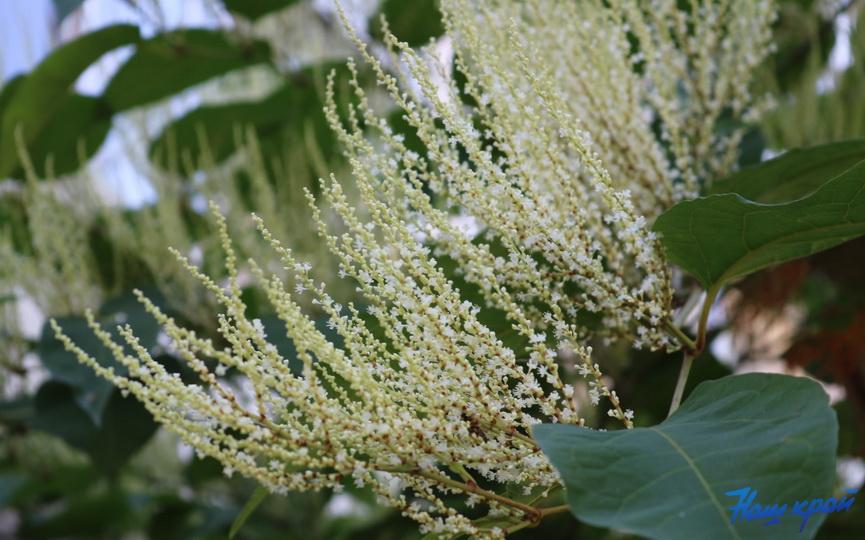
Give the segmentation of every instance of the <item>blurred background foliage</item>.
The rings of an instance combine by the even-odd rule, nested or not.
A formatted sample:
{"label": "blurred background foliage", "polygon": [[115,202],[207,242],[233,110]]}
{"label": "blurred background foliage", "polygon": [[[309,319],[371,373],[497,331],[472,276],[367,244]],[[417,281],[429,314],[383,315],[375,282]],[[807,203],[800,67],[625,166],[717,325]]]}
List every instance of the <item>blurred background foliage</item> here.
{"label": "blurred background foliage", "polygon": [[[249,212],[260,214],[276,237],[312,262],[316,279],[338,286],[334,270],[317,238],[302,189],[316,190],[318,177],[346,174],[339,148],[322,115],[324,78],[335,69],[339,99],[351,99],[343,60],[354,51],[332,9],[308,0],[211,0],[225,23],[216,28],[167,28],[159,25],[159,3],[128,0],[54,0],[59,22],[92,1],[126,2],[156,22],[157,32],[148,36],[135,24],[114,25],[86,33],[60,45],[28,73],[3,81],[0,90],[0,363],[0,538],[137,538],[184,539],[225,538],[257,486],[248,479],[225,477],[215,460],[200,459],[152,421],[145,409],[76,363],[43,324],[47,317],[57,318],[69,336],[103,363],[113,362],[86,326],[82,312],[92,308],[104,323],[129,323],[152,355],[183,376],[189,376],[161,339],[159,329],[131,292],[139,289],[188,327],[217,341],[215,304],[165,249],[172,245],[215,279],[225,276],[221,251],[205,201],[216,200],[226,217],[240,256],[270,262],[274,257],[252,227]],[[851,468],[839,481],[862,482],[865,433],[865,243],[859,241],[761,272],[732,286],[721,302],[730,325],[718,324],[713,345],[695,365],[688,387],[737,370],[762,368],[805,371],[839,389],[840,455]],[[777,51],[763,69],[759,91],[773,94],[777,107],[741,141],[740,166],[788,149],[865,135],[865,33],[862,1],[785,0],[775,27]],[[353,490],[266,497],[238,531],[236,538],[407,539],[419,537],[415,524],[376,504],[368,492]],[[627,343],[595,344],[595,354],[640,425],[655,425],[665,417],[679,367],[669,356],[631,350]],[[356,23],[373,46],[382,47],[382,13],[395,35],[413,45],[424,45],[444,32],[432,0],[367,2]],[[136,173],[147,180],[151,195],[132,205],[107,196],[95,159],[112,131],[120,132]],[[578,524],[568,516],[555,516],[518,538],[624,538],[621,534]],[[292,343],[278,334],[279,319],[249,279],[243,298],[285,357],[292,356]],[[76,80],[107,54],[125,50],[118,67],[98,96],[75,91]],[[854,505],[850,513],[830,515],[820,535],[827,538],[858,538],[865,521],[865,505]],[[489,321],[505,340],[510,339],[504,322]],[[359,79],[374,94],[375,81],[363,71]],[[849,50],[847,61],[839,62],[838,50]],[[352,290],[335,290],[334,296],[350,297]],[[395,115],[394,129],[406,128]],[[281,273],[278,263],[266,270]]]}

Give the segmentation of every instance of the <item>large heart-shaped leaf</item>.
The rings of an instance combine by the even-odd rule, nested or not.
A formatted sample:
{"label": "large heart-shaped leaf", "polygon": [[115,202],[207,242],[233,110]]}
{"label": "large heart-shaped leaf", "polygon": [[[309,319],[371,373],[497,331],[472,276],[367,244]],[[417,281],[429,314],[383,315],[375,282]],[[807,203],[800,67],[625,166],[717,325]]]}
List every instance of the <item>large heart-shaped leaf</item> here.
{"label": "large heart-shaped leaf", "polygon": [[865,160],[826,183],[810,196],[787,204],[768,205],[752,202],[735,194],[717,195],[681,202],[657,218],[652,230],[663,233],[662,243],[666,247],[668,259],[698,279],[707,290],[716,292],[725,282],[774,264],[813,254],[865,234]]}
{"label": "large heart-shaped leaf", "polygon": [[735,193],[746,199],[756,202],[767,204],[786,203],[810,195],[830,179],[834,178],[865,159],[865,138],[832,142],[807,148],[791,150],[777,157],[754,166],[745,168],[730,176],[713,184],[709,194]]}
{"label": "large heart-shaped leaf", "polygon": [[[593,525],[621,529],[655,539],[803,539],[812,538],[826,514],[811,514],[801,534],[802,517],[790,515],[795,502],[828,498],[832,495],[838,427],[834,411],[829,407],[827,395],[815,381],[776,374],[748,374],[702,383],[674,414],[656,427],[607,432],[560,424],[537,425],[533,430],[534,438],[562,476],[571,512],[580,520]],[[779,523],[768,525],[768,520],[733,521],[733,509],[739,502],[739,497],[725,494],[746,488],[758,492],[752,503],[764,505],[789,505]]]}

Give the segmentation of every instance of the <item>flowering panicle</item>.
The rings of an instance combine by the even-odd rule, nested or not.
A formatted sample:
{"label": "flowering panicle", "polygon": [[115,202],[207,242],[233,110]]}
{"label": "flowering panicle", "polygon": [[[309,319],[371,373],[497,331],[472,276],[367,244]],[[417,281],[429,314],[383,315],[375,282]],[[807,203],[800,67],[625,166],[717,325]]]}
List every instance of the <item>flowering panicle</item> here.
{"label": "flowering panicle", "polygon": [[[240,292],[238,264],[225,222],[213,204],[226,257],[227,285],[222,287],[177,253],[184,266],[213,293],[225,312],[218,317],[222,348],[184,328],[142,297],[173,343],[174,351],[199,374],[200,384],[186,384],[152,358],[127,327],[120,332],[134,352],[131,356],[91,319],[91,326],[129,374],[103,368],[54,327],[59,337],[84,362],[144,403],[154,416],[199,451],[279,492],[289,489],[340,489],[346,481],[369,487],[428,531],[498,537],[536,522],[546,512],[484,489],[478,483],[516,484],[530,494],[559,488],[559,478],[532,438],[531,427],[541,421],[582,425],[573,385],[563,383],[560,368],[568,357],[588,380],[590,402],[610,401],[610,415],[632,428],[632,411],[624,410],[583,344],[588,336],[629,338],[638,346],[675,349],[663,330],[671,311],[670,275],[650,220],[666,207],[695,192],[698,182],[721,170],[734,138],[722,139],[711,128],[724,110],[740,116],[750,103],[744,86],[730,77],[749,74],[754,59],[741,55],[742,32],[763,46],[770,2],[749,3],[750,25],[728,21],[731,2],[691,2],[692,16],[674,11],[675,1],[659,0],[645,10],[638,1],[526,2],[442,0],[444,19],[465,83],[458,87],[446,64],[387,37],[393,74],[347,29],[423,146],[420,152],[375,113],[350,61],[355,99],[341,118],[329,79],[326,116],[345,147],[359,198],[352,201],[334,177],[322,181],[320,206],[307,192],[321,239],[338,261],[339,276],[356,286],[361,302],[342,305],[310,277],[311,266],[295,257],[256,217],[257,228],[292,279],[251,260],[250,265],[296,350],[288,359],[269,340],[262,321],[249,318]],[[506,528],[483,529],[444,502],[443,495],[464,494],[470,506],[481,502]],[[485,310],[499,314],[527,345],[519,351],[505,344],[483,315]],[[330,334],[317,327],[299,303],[309,301],[326,316]],[[462,274],[448,277],[443,261],[456,261]],[[473,222],[482,234],[467,233],[459,223]],[[673,67],[671,79],[660,77],[665,62]],[[480,301],[466,292],[471,284],[481,291]],[[660,125],[660,141],[650,124]]]}
{"label": "flowering panicle", "polygon": [[[134,394],[157,419],[202,453],[220,460],[226,468],[255,478],[276,492],[292,489],[338,488],[346,481],[372,486],[380,496],[429,528],[480,534],[468,519],[443,505],[441,494],[460,491],[488,504],[491,510],[520,523],[527,509],[511,506],[478,487],[477,478],[520,485],[526,490],[555,488],[559,478],[531,438],[530,426],[544,420],[581,424],[573,399],[574,388],[559,379],[555,351],[533,333],[527,361],[522,361],[476,318],[481,308],[463,300],[428,254],[428,248],[413,238],[409,227],[361,188],[374,225],[361,223],[336,182],[325,186],[325,195],[351,233],[331,237],[321,219],[322,236],[341,261],[341,273],[354,279],[369,304],[370,317],[362,316],[359,305],[341,306],[309,278],[310,266],[296,260],[257,220],[262,233],[295,276],[295,292],[311,294],[345,344],[337,348],[301,310],[283,280],[252,267],[296,348],[297,358],[284,358],[268,340],[260,320],[248,320],[237,282],[237,264],[224,222],[219,218],[230,284],[224,289],[184,261],[185,265],[214,293],[226,311],[220,318],[220,332],[228,345],[221,349],[178,325],[144,297],[140,299],[164,327],[177,353],[198,373],[202,384],[190,385],[155,361],[127,327],[120,331],[137,356],[131,356],[91,319],[91,327],[129,372],[126,376],[103,367],[78,348],[55,326],[59,338],[85,362],[122,389]],[[630,412],[620,410],[615,393],[608,390],[589,357],[591,351],[571,344],[592,384],[593,400],[604,394],[614,405],[614,414],[630,426]],[[414,495],[391,490],[394,480]],[[241,379],[246,391],[234,387]],[[527,334],[533,330],[523,318]]]}

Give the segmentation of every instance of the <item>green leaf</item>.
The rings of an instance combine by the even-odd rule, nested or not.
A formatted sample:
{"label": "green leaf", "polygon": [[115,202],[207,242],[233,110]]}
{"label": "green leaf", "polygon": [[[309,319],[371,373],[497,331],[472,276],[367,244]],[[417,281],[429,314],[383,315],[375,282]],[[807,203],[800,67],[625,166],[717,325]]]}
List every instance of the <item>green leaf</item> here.
{"label": "green leaf", "polygon": [[716,292],[726,282],[774,264],[813,254],[865,234],[865,160],[828,182],[810,196],[787,204],[767,205],[751,202],[735,194],[717,195],[681,202],[657,218],[652,230],[663,234],[662,242],[666,249],[668,259],[698,279],[707,290]]}
{"label": "green leaf", "polygon": [[[381,5],[380,14],[384,16],[389,26],[390,31],[401,41],[407,42],[412,47],[424,45],[432,38],[438,37],[444,33],[444,27],[441,16],[434,0],[415,0],[408,2],[404,0],[385,0]],[[380,38],[383,33],[377,17],[372,24],[374,35]]]}
{"label": "green leaf", "polygon": [[34,512],[35,516],[25,520],[22,529],[26,538],[37,539],[75,538],[84,539],[109,538],[121,538],[134,517],[131,503],[133,499],[117,483],[102,489],[79,490],[64,500],[53,500],[56,510],[52,512]]}
{"label": "green leaf", "polygon": [[865,159],[865,139],[854,139],[824,144],[807,148],[791,150],[775,158],[754,166],[746,168],[714,184],[708,194],[735,193],[748,200],[766,204],[773,204],[789,202],[807,196],[815,191],[829,179],[834,178]]}
{"label": "green leaf", "polygon": [[256,20],[263,16],[273,12],[281,10],[298,2],[298,0],[223,0],[223,3],[228,10],[232,12],[240,15],[252,21]]}
{"label": "green leaf", "polygon": [[2,97],[5,105],[0,114],[0,178],[7,177],[19,164],[15,132],[20,127],[26,147],[45,133],[48,124],[66,102],[66,96],[80,74],[107,52],[121,46],[137,42],[140,38],[138,28],[131,25],[116,25],[87,34],[57,49],[29,74],[18,80],[8,96]]}
{"label": "green leaf", "polygon": [[[748,374],[702,383],[673,415],[655,427],[603,432],[570,425],[550,424],[534,426],[532,434],[565,481],[568,503],[574,516],[588,524],[625,530],[654,539],[767,539],[812,538],[826,514],[811,514],[802,533],[798,534],[803,518],[791,515],[794,502],[831,497],[835,473],[835,454],[838,429],[837,420],[820,385],[808,379],[774,374]],[[739,498],[726,493],[748,487],[758,492],[753,502],[762,505],[789,505],[779,524],[764,526],[765,520],[731,522]]]}
{"label": "green leaf", "polygon": [[242,43],[232,39],[223,32],[209,29],[183,29],[159,35],[139,44],[135,53],[118,71],[110,81],[103,96],[115,112],[122,111],[166,98],[188,88],[234,70],[270,61],[270,49],[266,42],[259,40]]}
{"label": "green leaf", "polygon": [[24,82],[25,75],[21,74],[7,81],[0,81],[3,83],[2,90],[0,90],[0,117],[2,117],[2,112],[15,94],[20,85]]}
{"label": "green leaf", "polygon": [[35,399],[37,414],[24,423],[29,426],[60,437],[70,445],[86,452],[99,470],[105,474],[113,472],[144,445],[157,430],[158,425],[140,402],[131,397],[124,398],[118,389],[112,390],[103,413],[101,426],[97,426],[76,401],[74,389],[70,386],[50,379],[40,387]]}
{"label": "green leaf", "polygon": [[[101,425],[103,412],[114,389],[110,382],[98,376],[90,367],[80,363],[75,354],[66,350],[62,342],[57,340],[51,325],[47,321],[43,327],[37,350],[40,360],[56,380],[64,382],[74,389],[76,403],[88,414],[95,425]],[[105,330],[111,332],[116,343],[126,343],[116,332],[116,325],[129,324],[142,346],[149,350],[155,345],[160,326],[131,292],[108,300],[100,307],[99,318]],[[111,367],[121,376],[127,372],[126,368],[115,360],[112,354],[93,333],[85,318],[78,316],[56,317],[57,323],[76,345],[105,367]],[[161,306],[165,304],[164,298],[155,289],[144,291],[154,303]],[[131,348],[126,346],[126,354],[134,354]]]}
{"label": "green leaf", "polygon": [[269,490],[263,486],[259,486],[241,510],[232,524],[229,534],[229,539],[233,539],[237,534],[249,517],[259,505],[267,496],[269,494]]}
{"label": "green leaf", "polygon": [[[29,142],[27,150],[37,175],[41,178],[46,178],[50,175],[62,175],[79,169],[83,164],[82,160],[93,156],[99,149],[106,137],[112,125],[112,114],[102,99],[72,93],[64,97],[52,117],[48,121],[42,131]],[[19,166],[10,175],[16,178],[23,178],[25,173],[23,167]]]}
{"label": "green leaf", "polygon": [[[40,359],[43,365],[51,374],[54,380],[63,382],[73,389],[75,402],[89,417],[96,426],[102,422],[102,414],[114,387],[110,382],[100,377],[89,367],[80,363],[74,353],[65,350],[63,343],[56,339],[50,324],[46,322],[43,327],[37,350]],[[94,334],[83,317],[71,316],[55,318],[57,322],[66,334],[82,349],[104,366],[113,367],[118,374],[126,374],[126,368],[118,363]]]}

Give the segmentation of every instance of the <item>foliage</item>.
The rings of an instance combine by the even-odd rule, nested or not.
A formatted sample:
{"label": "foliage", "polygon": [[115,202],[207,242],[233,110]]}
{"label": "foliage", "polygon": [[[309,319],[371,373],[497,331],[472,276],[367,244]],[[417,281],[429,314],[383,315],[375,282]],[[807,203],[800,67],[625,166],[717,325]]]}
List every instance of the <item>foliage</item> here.
{"label": "foliage", "polygon": [[[288,531],[310,538],[413,538],[417,526],[378,504],[383,498],[442,538],[442,529],[494,536],[506,530],[524,538],[609,538],[623,530],[653,538],[690,538],[718,531],[718,538],[788,538],[797,518],[769,527],[730,522],[725,492],[753,485],[763,500],[779,504],[839,494],[834,478],[835,453],[861,453],[865,410],[854,402],[861,382],[861,281],[847,260],[856,243],[825,249],[860,236],[865,147],[857,114],[862,55],[832,93],[814,94],[835,33],[810,1],[783,2],[772,35],[779,48],[766,67],[765,86],[779,92],[781,107],[768,114],[745,86],[762,53],[759,31],[749,33],[742,49],[698,49],[714,28],[675,12],[665,34],[630,1],[585,4],[622,7],[615,20],[564,3],[552,11],[510,13],[504,1],[469,14],[470,2],[442,1],[443,17],[427,2],[384,2],[370,22],[372,45],[347,69],[327,58],[288,70],[265,26],[283,16],[306,17],[302,1],[219,2],[240,22],[234,29],[166,29],[144,40],[135,26],[108,27],[61,46],[32,72],[5,83],[0,92],[0,174],[14,188],[0,192],[0,362],[6,381],[30,379],[29,354],[47,371],[37,390],[6,390],[0,405],[0,500],[19,521],[17,534],[30,538],[117,536],[133,530],[158,538],[282,538]],[[255,99],[201,104],[153,133],[145,154],[159,200],[144,208],[119,210],[88,202],[87,189],[59,197],[61,187],[96,154],[114,123],[159,109],[161,103],[265,72],[267,84]],[[293,429],[356,451],[340,460],[325,445],[299,459],[288,442],[268,451],[277,464],[234,460],[237,448],[259,453],[253,429],[273,428],[263,412],[252,429],[237,405],[208,436],[225,446],[197,445],[204,459],[184,462],[153,417],[186,436],[197,423],[141,384],[159,388],[154,372],[172,380],[161,388],[182,402],[187,388],[241,397],[247,380],[263,395],[280,385],[287,400],[273,406],[298,418]],[[730,376],[708,348],[716,334],[708,318],[718,296],[730,307],[732,332],[749,321],[746,297],[759,312],[802,306],[806,319],[786,359],[830,381],[843,381],[853,399],[831,408],[815,383],[787,376]],[[100,96],[80,96],[72,86],[84,70],[120,46],[132,51]],[[458,51],[451,65],[429,67],[433,51],[415,53],[389,34],[420,47],[447,29]],[[16,307],[29,297],[55,322],[24,338]],[[827,516],[824,531],[854,537],[861,520],[855,504],[849,512]],[[288,388],[289,381],[328,401],[328,416],[316,417]],[[384,460],[425,451],[425,439],[442,445],[420,466],[387,465]],[[819,142],[736,172],[768,144],[777,150]],[[213,221],[192,208],[199,197],[217,200],[225,216]],[[310,179],[347,168],[355,175],[346,188]],[[594,42],[601,31],[627,54],[604,56]],[[454,222],[472,215],[483,232],[467,239]],[[387,312],[402,301],[387,286],[428,305]],[[832,129],[788,124],[818,118],[831,111]],[[277,493],[240,478],[224,479],[223,468],[237,468]],[[279,384],[256,378],[271,366],[285,365]],[[760,2],[748,2],[746,24],[764,17]],[[551,46],[564,38],[580,44],[570,56]],[[586,258],[572,266],[569,250],[585,241]],[[398,445],[385,434],[389,429],[422,442]],[[376,81],[391,93],[397,109],[383,107]],[[669,354],[678,348],[685,356],[678,380]],[[283,477],[314,492],[284,494]],[[440,365],[424,357],[427,344],[439,342]],[[802,537],[815,536],[824,516],[813,515]],[[353,513],[339,517],[327,509],[349,500]],[[315,196],[331,204],[309,212],[305,199]],[[377,47],[404,61],[379,63]],[[62,17],[83,2],[57,2]],[[333,308],[329,296],[346,298],[347,311]],[[513,14],[510,31],[491,15]],[[488,351],[499,352],[500,365],[483,363]],[[762,278],[781,282],[776,299]],[[368,376],[366,360],[387,359]],[[352,428],[370,431],[361,442],[351,439]],[[282,284],[303,293],[292,303]],[[718,73],[711,61],[734,57]],[[442,76],[442,101],[430,80]],[[563,25],[579,13],[586,25]]]}
{"label": "foliage", "polygon": [[[824,497],[832,488],[831,472],[835,458],[836,422],[824,391],[812,381],[768,374],[748,374],[702,383],[673,415],[657,426],[623,431],[600,432],[548,424],[535,427],[532,433],[566,480],[568,501],[576,517],[596,525],[614,527],[658,539],[678,537],[725,538],[788,538],[798,532],[802,521],[793,515],[767,530],[756,528],[767,524],[733,524],[727,505],[732,500],[722,495],[752,485],[760,478],[760,501],[783,502]],[[822,520],[810,519],[801,537],[813,538]],[[727,449],[731,440],[743,442]]]}

